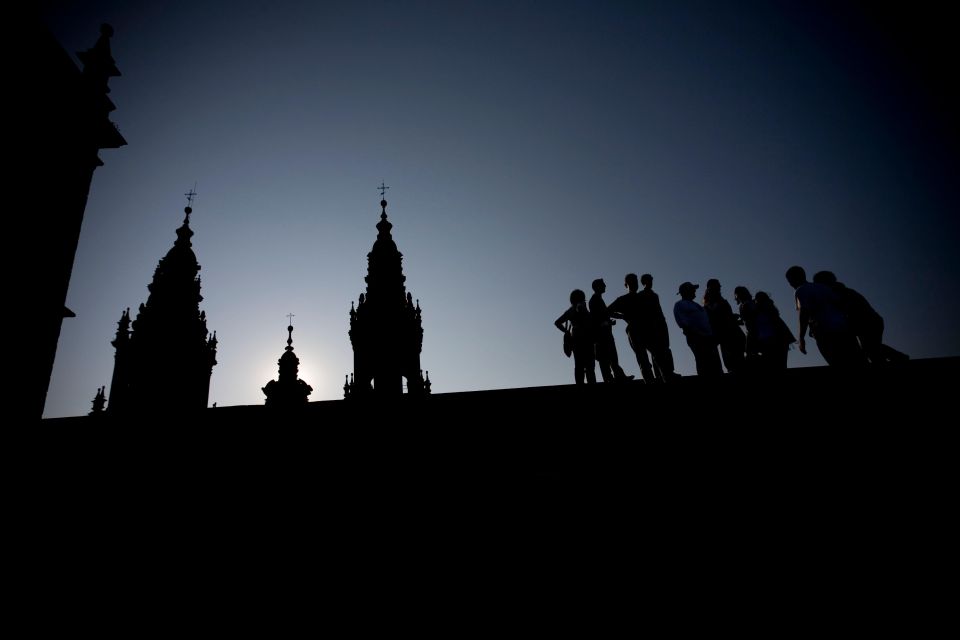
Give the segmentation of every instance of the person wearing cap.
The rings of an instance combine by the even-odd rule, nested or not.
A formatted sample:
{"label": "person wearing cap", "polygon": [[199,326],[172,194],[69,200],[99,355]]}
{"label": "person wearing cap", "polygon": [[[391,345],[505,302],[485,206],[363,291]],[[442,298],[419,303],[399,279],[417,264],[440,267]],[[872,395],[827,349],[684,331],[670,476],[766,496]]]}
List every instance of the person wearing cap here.
{"label": "person wearing cap", "polygon": [[723,372],[715,338],[706,311],[694,300],[698,286],[687,281],[679,285],[678,294],[682,298],[674,305],[674,314],[676,322],[683,332],[695,358],[697,374],[702,377],[712,377],[721,376]]}

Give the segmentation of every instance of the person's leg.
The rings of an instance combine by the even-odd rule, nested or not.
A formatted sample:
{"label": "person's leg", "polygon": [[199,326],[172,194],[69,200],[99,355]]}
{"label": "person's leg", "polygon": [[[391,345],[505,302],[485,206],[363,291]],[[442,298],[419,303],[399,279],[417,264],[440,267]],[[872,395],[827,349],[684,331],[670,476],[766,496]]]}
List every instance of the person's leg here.
{"label": "person's leg", "polygon": [[634,350],[638,364],[640,367],[642,376],[645,382],[650,383],[654,382],[654,377],[653,373],[642,338],[628,333],[628,336],[631,348]]}

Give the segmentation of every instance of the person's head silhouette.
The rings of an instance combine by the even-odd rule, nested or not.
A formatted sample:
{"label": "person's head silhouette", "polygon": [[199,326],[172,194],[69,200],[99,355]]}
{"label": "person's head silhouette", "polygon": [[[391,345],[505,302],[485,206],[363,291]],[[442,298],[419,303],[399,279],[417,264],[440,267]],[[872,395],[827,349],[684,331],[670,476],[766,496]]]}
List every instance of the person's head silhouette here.
{"label": "person's head silhouette", "polygon": [[792,266],[786,272],[785,276],[789,284],[795,289],[806,283],[806,275],[804,269],[799,266]]}
{"label": "person's head silhouette", "polygon": [[735,301],[739,304],[744,303],[752,299],[751,295],[749,291],[746,287],[742,286],[737,286],[734,290],[734,295]]}
{"label": "person's head silhouette", "polygon": [[678,293],[683,300],[691,300],[696,296],[696,291],[699,286],[698,284],[693,284],[688,281],[683,283],[679,286]]}

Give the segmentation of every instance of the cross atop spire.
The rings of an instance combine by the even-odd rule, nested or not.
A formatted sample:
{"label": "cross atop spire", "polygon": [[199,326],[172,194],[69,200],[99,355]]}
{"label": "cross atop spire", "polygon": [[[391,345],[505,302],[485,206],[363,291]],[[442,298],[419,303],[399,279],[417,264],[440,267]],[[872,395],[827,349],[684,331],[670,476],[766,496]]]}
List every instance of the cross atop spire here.
{"label": "cross atop spire", "polygon": [[292,318],[295,317],[295,314],[289,313],[285,316],[288,317],[288,324],[291,325],[292,325]]}
{"label": "cross atop spire", "polygon": [[192,201],[197,195],[196,188],[197,184],[195,181],[194,187],[184,194],[187,197],[188,203],[184,210],[186,215],[185,222],[188,223],[189,221],[189,217],[192,212]]}
{"label": "cross atop spire", "polygon": [[390,187],[385,185],[385,181],[382,181],[380,186],[378,187],[381,197],[382,200],[385,199],[385,193]]}

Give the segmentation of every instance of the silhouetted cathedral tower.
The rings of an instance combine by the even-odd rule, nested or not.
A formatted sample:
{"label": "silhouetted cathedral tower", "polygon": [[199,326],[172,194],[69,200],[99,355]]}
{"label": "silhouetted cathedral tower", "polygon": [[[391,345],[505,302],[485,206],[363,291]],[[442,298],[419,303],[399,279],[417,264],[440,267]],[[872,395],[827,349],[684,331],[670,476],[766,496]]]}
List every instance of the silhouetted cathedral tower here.
{"label": "silhouetted cathedral tower", "polygon": [[115,339],[112,343],[116,349],[114,369],[107,412],[113,414],[153,412],[181,413],[201,410],[207,407],[211,373],[216,361],[217,338],[207,332],[205,312],[200,311],[200,267],[191,245],[192,231],[189,226],[191,207],[186,206],[184,223],[176,231],[177,239],[168,253],[160,260],[155,272],[146,304],[141,304],[136,319],[131,322],[128,309],[122,314]]}
{"label": "silhouetted cathedral tower", "polygon": [[299,366],[299,359],[294,352],[292,345],[292,335],[293,327],[291,323],[287,328],[288,332],[287,345],[282,355],[278,361],[279,369],[278,379],[269,381],[262,389],[266,397],[265,402],[266,406],[282,409],[298,407],[308,404],[308,397],[312,392],[312,387],[303,380],[298,378]]}
{"label": "silhouetted cathedral tower", "polygon": [[350,311],[350,337],[354,353],[354,381],[345,388],[347,396],[395,396],[403,393],[404,378],[409,395],[425,395],[426,391],[420,365],[423,334],[419,301],[415,305],[411,294],[406,292],[402,270],[402,255],[391,236],[392,225],[387,219],[386,209],[387,203],[383,198],[377,238],[369,255],[366,294],[361,294],[357,306]]}

